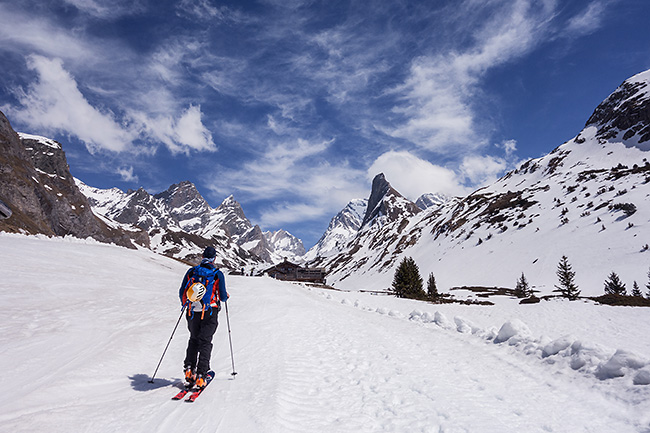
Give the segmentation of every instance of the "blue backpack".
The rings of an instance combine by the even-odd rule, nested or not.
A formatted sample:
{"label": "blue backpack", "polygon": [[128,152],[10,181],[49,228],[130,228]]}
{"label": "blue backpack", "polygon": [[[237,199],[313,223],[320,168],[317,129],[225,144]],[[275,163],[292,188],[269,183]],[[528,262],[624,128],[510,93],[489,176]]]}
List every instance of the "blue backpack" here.
{"label": "blue backpack", "polygon": [[211,308],[219,305],[219,280],[216,274],[218,269],[211,269],[199,265],[192,268],[190,277],[185,287],[182,299],[183,305],[188,305],[188,315],[192,316],[193,312],[190,306],[191,302],[187,295],[188,290],[194,283],[201,283],[206,289],[205,293],[200,301],[203,307],[201,318],[203,319],[206,307],[212,315]]}

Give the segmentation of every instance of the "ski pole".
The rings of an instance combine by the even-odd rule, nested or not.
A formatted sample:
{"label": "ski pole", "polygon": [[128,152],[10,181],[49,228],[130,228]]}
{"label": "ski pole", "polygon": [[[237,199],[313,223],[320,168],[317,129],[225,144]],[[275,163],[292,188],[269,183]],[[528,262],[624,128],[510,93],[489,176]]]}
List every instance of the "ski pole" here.
{"label": "ski pole", "polygon": [[232,344],[231,331],[229,319],[228,309],[227,302],[224,302],[225,306],[226,316],[227,320],[228,332],[230,347],[232,366],[232,371],[231,375],[234,377],[237,373],[235,370],[234,359]]}
{"label": "ski pole", "polygon": [[150,383],[154,383],[154,379],[165,355],[170,343],[171,343],[174,334],[182,318],[187,304],[184,304],[180,315],[172,333],[168,342],[165,348],[158,364],[152,377],[148,382]]}

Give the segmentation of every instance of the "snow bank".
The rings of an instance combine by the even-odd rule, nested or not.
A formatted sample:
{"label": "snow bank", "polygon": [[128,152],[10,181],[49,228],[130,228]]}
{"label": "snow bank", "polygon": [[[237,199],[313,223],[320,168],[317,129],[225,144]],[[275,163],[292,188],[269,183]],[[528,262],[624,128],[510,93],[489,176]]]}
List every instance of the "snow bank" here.
{"label": "snow bank", "polygon": [[[385,306],[373,307],[365,306],[357,299],[354,304],[344,299],[340,302],[344,305],[400,319],[405,319],[425,326],[431,324],[445,330],[474,336],[498,345],[508,345],[520,350],[524,355],[536,357],[541,361],[571,371],[577,371],[601,380],[631,377],[633,385],[650,385],[650,363],[642,357],[630,351],[621,349],[615,350],[608,349],[599,344],[587,343],[568,335],[553,340],[544,335],[535,339],[529,326],[521,319],[511,319],[502,324],[498,331],[494,328],[484,328],[463,317],[457,316],[451,321],[440,311],[431,312],[414,309],[407,317],[396,310]],[[332,296],[321,292],[322,296],[332,300]]]}
{"label": "snow bank", "polygon": [[625,375],[631,370],[637,370],[642,368],[648,363],[637,355],[627,351],[619,349],[607,362],[600,364],[596,370],[596,377],[602,380],[626,376]]}
{"label": "snow bank", "polygon": [[520,320],[514,318],[513,320],[506,322],[499,331],[497,336],[493,342],[497,344],[509,341],[509,344],[515,345],[522,341],[530,339],[531,335],[531,332],[527,325]]}

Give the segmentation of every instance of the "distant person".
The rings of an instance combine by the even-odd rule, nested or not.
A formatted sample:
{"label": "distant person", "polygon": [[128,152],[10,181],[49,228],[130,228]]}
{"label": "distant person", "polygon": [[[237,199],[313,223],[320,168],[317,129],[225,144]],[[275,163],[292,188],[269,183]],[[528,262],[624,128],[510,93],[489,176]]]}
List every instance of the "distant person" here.
{"label": "distant person", "polygon": [[206,386],[206,375],[210,369],[210,359],[213,346],[212,339],[218,325],[217,315],[221,308],[221,301],[226,302],[228,297],[223,273],[215,267],[216,249],[210,246],[205,249],[200,265],[190,268],[185,275],[179,291],[179,295],[182,305],[188,308],[187,322],[190,335],[184,362],[184,372],[187,388],[193,387],[202,388]]}

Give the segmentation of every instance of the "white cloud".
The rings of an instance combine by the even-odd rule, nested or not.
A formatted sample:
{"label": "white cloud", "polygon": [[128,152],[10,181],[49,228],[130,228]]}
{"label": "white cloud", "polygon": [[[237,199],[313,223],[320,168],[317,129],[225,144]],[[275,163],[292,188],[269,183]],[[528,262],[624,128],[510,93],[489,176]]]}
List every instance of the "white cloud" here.
{"label": "white cloud", "polygon": [[[172,153],[188,153],[192,151],[216,151],[217,147],[213,141],[211,132],[203,125],[200,105],[191,105],[177,116],[168,113],[174,108],[167,106],[160,108],[164,113],[150,113],[139,110],[128,110],[120,120],[112,111],[98,109],[91,104],[81,91],[75,79],[64,67],[62,59],[50,59],[37,55],[28,56],[27,66],[38,74],[38,79],[25,90],[15,92],[21,107],[3,106],[4,110],[17,120],[26,124],[30,128],[44,133],[53,132],[62,132],[76,137],[84,142],[89,152],[93,153],[99,150],[106,150],[115,152],[132,151],[151,151],[152,146],[159,142],[165,144]],[[150,103],[157,101],[171,104],[168,95],[164,92],[161,101],[159,93],[147,95]],[[136,148],[133,144],[138,137],[149,143]]]}
{"label": "white cloud", "polygon": [[468,194],[478,187],[486,185],[497,180],[506,170],[514,168],[515,163],[508,152],[514,149],[514,140],[505,142],[502,147],[507,155],[504,157],[474,154],[465,156],[457,169],[437,165],[418,157],[407,151],[389,151],[379,156],[367,170],[367,180],[371,179],[379,173],[384,173],[386,178],[396,190],[412,201],[417,200],[423,193],[441,193],[458,196]]}
{"label": "white cloud", "polygon": [[466,156],[460,166],[460,171],[463,177],[469,181],[469,184],[476,186],[482,186],[495,181],[501,176],[508,166],[506,160],[497,157],[489,156]]}
{"label": "white cloud", "polygon": [[569,35],[575,35],[579,36],[586,35],[595,31],[601,26],[606,7],[606,2],[598,0],[591,3],[588,6],[582,13],[573,17],[569,21],[566,29]]}
{"label": "white cloud", "polygon": [[19,11],[4,4],[0,3],[0,41],[3,50],[12,51],[19,54],[36,53],[46,56],[91,63],[96,56],[94,48],[84,38],[80,38],[66,29],[63,29],[48,19],[37,15]]}
{"label": "white cloud", "polygon": [[13,117],[37,130],[52,131],[61,131],[75,136],[84,142],[91,153],[100,149],[104,149],[117,152],[127,150],[137,134],[118,123],[113,113],[109,111],[102,111],[92,106],[80,91],[74,78],[64,69],[62,59],[50,59],[37,55],[33,55],[28,58],[28,67],[38,73],[38,80],[26,90],[17,94],[22,107],[18,108],[6,107]]}
{"label": "white cloud", "polygon": [[517,148],[517,144],[516,140],[510,139],[512,140],[506,140],[504,141],[500,144],[496,144],[496,147],[503,149],[505,153],[507,158],[511,157],[516,152]]}
{"label": "white cloud", "polygon": [[443,193],[449,195],[463,195],[470,191],[462,183],[462,179],[452,170],[426,161],[406,151],[389,151],[379,156],[369,168],[367,174],[367,178],[371,179],[379,173],[384,173],[386,178],[396,190],[409,199],[414,201],[425,193]]}
{"label": "white cloud", "polygon": [[[461,153],[470,152],[488,144],[488,133],[479,120],[474,104],[474,99],[482,94],[479,85],[485,73],[493,67],[501,65],[527,53],[541,42],[541,38],[553,13],[554,1],[541,5],[531,0],[519,0],[515,2],[502,2],[496,10],[487,11],[493,14],[483,27],[463,29],[471,34],[474,45],[463,49],[450,50],[444,53],[416,59],[412,62],[409,75],[402,85],[395,88],[393,93],[401,95],[402,103],[393,109],[404,118],[396,127],[383,129],[390,135],[405,139],[425,149],[442,153]],[[479,9],[474,2],[467,2],[458,8],[472,14],[471,8]]]}
{"label": "white cloud", "polygon": [[107,19],[111,19],[144,11],[145,9],[139,0],[65,0],[63,1],[75,7],[79,10],[87,14],[98,18]]}
{"label": "white cloud", "polygon": [[134,169],[131,165],[130,167],[124,167],[118,168],[117,172],[119,174],[123,181],[128,182],[138,182],[138,176],[134,174]]}
{"label": "white cloud", "polygon": [[175,128],[175,141],[189,149],[200,151],[215,151],[216,147],[213,141],[210,131],[203,125],[200,107],[191,105],[181,116],[178,121]]}

